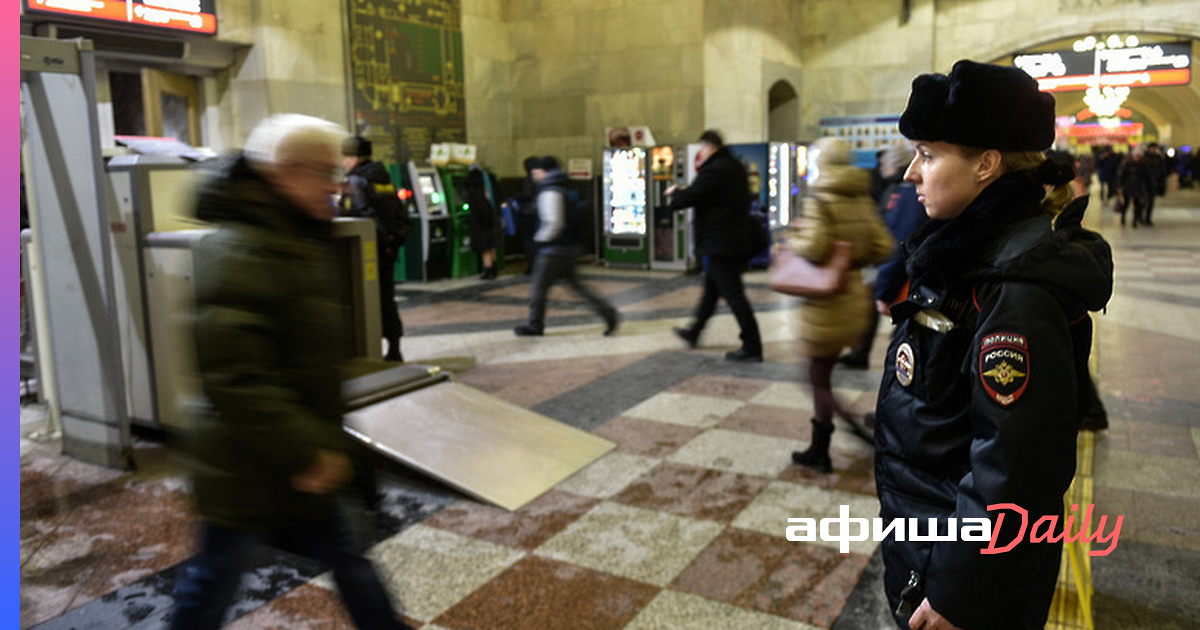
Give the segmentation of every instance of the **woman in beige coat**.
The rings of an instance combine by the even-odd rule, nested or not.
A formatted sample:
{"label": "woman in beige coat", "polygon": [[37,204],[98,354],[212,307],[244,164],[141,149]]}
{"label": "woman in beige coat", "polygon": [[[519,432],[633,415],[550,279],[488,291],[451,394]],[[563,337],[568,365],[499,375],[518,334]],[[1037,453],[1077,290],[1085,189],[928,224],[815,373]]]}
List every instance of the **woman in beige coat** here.
{"label": "woman in beige coat", "polygon": [[800,309],[800,330],[801,352],[810,359],[808,369],[814,407],[812,443],[806,451],[792,453],[794,462],[821,472],[831,472],[829,446],[835,413],[851,423],[859,434],[865,435],[854,418],[850,417],[832,392],[831,373],[843,348],[854,345],[870,322],[864,306],[869,300],[860,269],[884,261],[892,251],[893,239],[879,217],[869,193],[869,173],[851,165],[851,150],[846,142],[836,138],[823,138],[810,147],[810,163],[815,170],[804,206],[803,216],[788,227],[784,247],[813,262],[822,263],[832,254],[834,240],[851,242],[853,262],[846,279],[844,292],[828,297],[806,299]]}

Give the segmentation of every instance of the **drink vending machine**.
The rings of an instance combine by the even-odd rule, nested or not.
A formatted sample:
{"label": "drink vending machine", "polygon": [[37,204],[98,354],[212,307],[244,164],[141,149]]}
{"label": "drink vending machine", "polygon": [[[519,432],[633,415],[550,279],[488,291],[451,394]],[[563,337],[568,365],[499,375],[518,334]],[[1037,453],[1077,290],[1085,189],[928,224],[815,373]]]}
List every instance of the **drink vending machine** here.
{"label": "drink vending machine", "polygon": [[603,207],[603,235],[602,244],[604,264],[614,266],[649,267],[649,245],[647,211],[648,184],[647,151],[641,147],[610,149],[604,151]]}
{"label": "drink vending machine", "polygon": [[[752,198],[751,212],[763,221],[772,234],[784,227],[800,212],[797,202],[800,198],[800,189],[796,166],[796,151],[792,144],[780,142],[736,144],[729,145],[730,152],[745,164]],[[770,253],[769,248],[750,259],[751,268],[761,268],[769,265]]]}
{"label": "drink vending machine", "polygon": [[653,269],[691,271],[697,266],[694,252],[692,229],[693,208],[670,209],[666,192],[672,185],[685,186],[694,175],[694,166],[689,170],[688,146],[664,146],[652,147],[650,165],[650,215],[652,219],[652,253],[649,266]]}

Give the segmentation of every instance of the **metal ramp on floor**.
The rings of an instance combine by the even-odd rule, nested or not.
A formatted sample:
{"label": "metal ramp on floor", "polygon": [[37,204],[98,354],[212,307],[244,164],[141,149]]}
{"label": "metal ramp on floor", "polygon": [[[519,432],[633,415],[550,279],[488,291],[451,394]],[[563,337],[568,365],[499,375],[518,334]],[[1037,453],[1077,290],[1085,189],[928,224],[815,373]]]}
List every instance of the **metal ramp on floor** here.
{"label": "metal ramp on floor", "polygon": [[342,423],[348,432],[374,450],[441,481],[471,497],[514,511],[614,448],[614,443],[454,381],[435,367],[406,365],[345,381],[343,390],[351,409]]}

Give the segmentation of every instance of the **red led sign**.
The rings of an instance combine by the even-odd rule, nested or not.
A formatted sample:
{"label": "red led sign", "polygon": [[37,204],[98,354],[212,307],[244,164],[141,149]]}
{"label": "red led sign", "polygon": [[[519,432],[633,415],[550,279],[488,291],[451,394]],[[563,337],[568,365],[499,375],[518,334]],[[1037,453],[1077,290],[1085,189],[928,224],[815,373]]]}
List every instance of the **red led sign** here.
{"label": "red led sign", "polygon": [[213,35],[216,31],[215,0],[25,0],[25,12],[51,14],[126,24],[142,27]]}

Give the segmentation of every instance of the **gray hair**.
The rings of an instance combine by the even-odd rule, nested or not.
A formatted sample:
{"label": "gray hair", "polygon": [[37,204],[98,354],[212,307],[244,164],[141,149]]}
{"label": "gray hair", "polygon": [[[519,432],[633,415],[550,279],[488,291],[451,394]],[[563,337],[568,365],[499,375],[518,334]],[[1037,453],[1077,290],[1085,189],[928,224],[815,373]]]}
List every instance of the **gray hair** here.
{"label": "gray hair", "polygon": [[895,174],[904,171],[913,158],[914,150],[907,143],[901,144],[893,145],[886,150],[881,157],[880,164],[882,173],[886,176],[890,174]]}
{"label": "gray hair", "polygon": [[270,167],[294,160],[310,152],[323,150],[340,159],[341,142],[349,134],[338,125],[325,119],[300,114],[286,113],[271,116],[260,121],[249,134],[244,147],[244,153],[248,161],[257,168]]}

